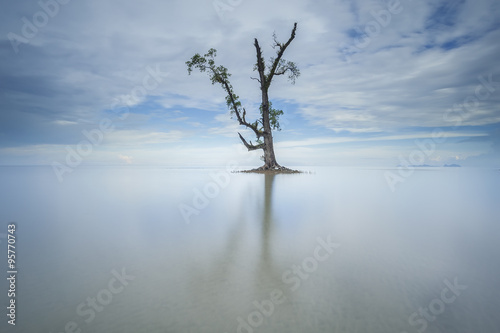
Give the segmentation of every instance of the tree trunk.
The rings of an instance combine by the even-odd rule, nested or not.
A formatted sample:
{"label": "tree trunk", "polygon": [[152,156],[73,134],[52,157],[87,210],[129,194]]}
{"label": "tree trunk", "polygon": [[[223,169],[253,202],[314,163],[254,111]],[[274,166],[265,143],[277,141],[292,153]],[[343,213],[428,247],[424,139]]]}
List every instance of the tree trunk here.
{"label": "tree trunk", "polygon": [[278,163],[276,161],[274,152],[273,141],[272,133],[270,133],[264,135],[264,144],[265,142],[264,155],[265,169],[272,169],[280,167]]}
{"label": "tree trunk", "polygon": [[263,147],[264,155],[264,169],[270,169],[279,168],[280,166],[276,161],[274,150],[273,141],[272,130],[270,125],[269,116],[269,102],[267,90],[263,86],[262,93],[262,115],[264,135],[264,149]]}
{"label": "tree trunk", "polygon": [[[298,70],[293,63],[286,63],[282,58],[282,56],[288,46],[295,37],[295,33],[297,28],[297,23],[295,23],[289,40],[284,44],[279,43],[275,37],[275,43],[274,47],[279,47],[276,57],[271,61],[273,62],[268,75],[265,74],[266,67],[262,55],[261,49],[256,37],[254,43],[256,49],[257,61],[256,68],[259,73],[259,78],[255,78],[260,82],[262,97],[262,120],[263,130],[258,137],[262,134],[264,141],[263,145],[258,147],[263,149],[264,153],[264,166],[258,169],[262,169],[264,170],[275,169],[284,170],[288,168],[282,168],[276,161],[274,150],[273,141],[272,130],[270,122],[270,116],[268,90],[274,76],[277,75],[284,75],[287,71],[291,71],[292,73],[290,77],[294,78],[299,74]],[[240,136],[240,137],[247,148],[252,147]]]}

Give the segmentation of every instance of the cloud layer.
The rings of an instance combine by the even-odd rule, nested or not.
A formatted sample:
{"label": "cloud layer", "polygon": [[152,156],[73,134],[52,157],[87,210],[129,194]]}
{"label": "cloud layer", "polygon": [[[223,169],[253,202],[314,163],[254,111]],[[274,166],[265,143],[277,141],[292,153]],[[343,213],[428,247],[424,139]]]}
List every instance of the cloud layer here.
{"label": "cloud layer", "polygon": [[449,162],[456,156],[463,156],[463,164],[494,166],[499,165],[500,83],[500,3],[494,0],[462,1],[359,0],[355,1],[189,1],[96,1],[44,0],[7,3],[3,5],[4,18],[0,23],[0,110],[0,159],[2,164],[45,164],[64,159],[66,146],[74,146],[86,138],[81,132],[96,129],[101,119],[112,119],[113,129],[84,163],[220,164],[231,155],[231,146],[238,143],[236,131],[241,130],[228,117],[221,87],[211,86],[205,74],[195,73],[188,77],[184,62],[197,52],[202,53],[212,47],[218,50],[217,60],[231,71],[233,84],[250,114],[258,114],[259,91],[255,81],[250,79],[255,58],[252,38],[259,38],[266,60],[275,52],[270,48],[274,31],[282,41],[287,38],[295,20],[299,26],[296,39],[287,51],[286,58],[297,62],[302,74],[294,86],[279,76],[270,90],[275,105],[285,110],[282,132],[276,133],[278,159],[282,156],[286,163],[348,164],[367,163],[394,165],[400,156],[415,148],[414,139],[426,138],[437,128],[451,135],[431,158]]}

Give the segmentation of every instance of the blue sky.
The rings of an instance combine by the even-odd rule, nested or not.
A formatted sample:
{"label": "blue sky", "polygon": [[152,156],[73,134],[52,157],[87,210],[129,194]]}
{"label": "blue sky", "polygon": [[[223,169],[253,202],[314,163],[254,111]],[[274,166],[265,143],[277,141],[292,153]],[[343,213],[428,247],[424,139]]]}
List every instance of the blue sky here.
{"label": "blue sky", "polygon": [[495,0],[463,1],[360,0],[356,1],[252,1],[244,0],[154,1],[41,0],[3,3],[0,30],[0,165],[18,165],[64,163],[69,150],[77,151],[80,142],[89,142],[84,133],[96,133],[103,119],[112,125],[82,158],[81,164],[121,164],[183,166],[221,166],[233,159],[243,165],[260,165],[259,152],[245,153],[237,135],[238,130],[253,140],[251,133],[238,125],[228,114],[222,88],[212,85],[204,73],[187,74],[185,63],[195,52],[204,53],[212,46],[218,50],[217,60],[232,72],[232,83],[250,116],[258,114],[260,92],[256,81],[250,79],[255,61],[254,37],[260,40],[266,60],[273,56],[272,35],[274,31],[281,40],[287,40],[294,22],[298,22],[297,35],[284,57],[296,62],[302,74],[293,86],[283,77],[277,77],[270,90],[273,105],[286,111],[281,120],[282,131],[274,134],[277,160],[282,165],[384,166],[393,167],[404,161],[435,165],[457,163],[465,166],[500,167],[500,3]]}

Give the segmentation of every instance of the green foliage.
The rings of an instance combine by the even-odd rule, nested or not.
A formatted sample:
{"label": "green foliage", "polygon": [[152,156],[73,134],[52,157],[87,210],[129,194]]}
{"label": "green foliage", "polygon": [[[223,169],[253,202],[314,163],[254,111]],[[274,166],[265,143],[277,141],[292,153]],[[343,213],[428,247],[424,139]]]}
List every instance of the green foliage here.
{"label": "green foliage", "polygon": [[[277,130],[280,131],[281,129],[279,122],[279,117],[285,113],[283,111],[278,109],[274,109],[272,106],[272,102],[269,102],[269,117],[270,125],[273,130]],[[262,116],[263,112],[263,106],[261,105],[259,109],[260,109],[260,113]]]}
{"label": "green foliage", "polygon": [[[292,82],[290,83],[295,84],[296,79],[300,76],[300,71],[296,64],[294,62],[285,60],[286,59],[279,59],[279,60],[276,65],[276,69],[275,70],[274,75],[281,75],[288,74],[288,79]],[[269,81],[269,76],[272,72],[272,68],[277,58],[273,57],[271,58],[270,59],[270,63],[273,64],[268,67],[269,73],[267,78]]]}
{"label": "green foliage", "polygon": [[212,48],[203,56],[197,53],[188,61],[185,62],[188,67],[188,73],[191,74],[194,69],[198,69],[202,72],[210,71],[209,76],[211,80],[212,84],[218,83],[223,84],[226,82],[228,83],[228,80],[231,75],[225,67],[221,65],[217,66],[215,65],[216,49]]}
{"label": "green foliage", "polygon": [[216,49],[212,48],[203,56],[197,53],[190,60],[186,62],[188,73],[191,74],[193,69],[197,69],[201,72],[209,71],[209,77],[213,85],[217,83],[221,84],[222,88],[229,94],[225,97],[227,106],[233,115],[236,111],[241,112],[241,103],[238,96],[234,93],[233,88],[229,81],[230,74],[227,68],[221,65],[216,66],[215,59],[217,53]]}
{"label": "green foliage", "polygon": [[[226,104],[229,110],[230,110],[230,114],[233,115],[235,111],[234,108],[234,106],[239,110],[237,111],[241,110],[241,103],[239,100],[239,96],[235,95],[237,94],[232,93],[230,96],[229,94],[225,97],[226,101]],[[230,86],[231,88],[232,91],[232,86]],[[234,100],[234,105],[233,103]]]}
{"label": "green foliage", "polygon": [[198,53],[195,54],[190,61],[185,61],[188,66],[188,71],[190,75],[194,67],[197,68],[202,72],[206,72],[205,71],[207,68],[207,63],[209,67],[213,67],[215,66],[214,59],[216,56],[216,49],[212,48],[203,56],[202,56]]}

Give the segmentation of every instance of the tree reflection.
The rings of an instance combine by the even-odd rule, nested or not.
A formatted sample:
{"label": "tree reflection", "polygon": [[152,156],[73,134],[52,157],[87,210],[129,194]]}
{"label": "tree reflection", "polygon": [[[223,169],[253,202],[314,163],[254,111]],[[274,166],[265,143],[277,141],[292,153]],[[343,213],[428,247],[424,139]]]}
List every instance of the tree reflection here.
{"label": "tree reflection", "polygon": [[[276,228],[273,213],[273,189],[275,185],[275,175],[267,174],[263,175],[254,175],[261,182],[258,191],[260,195],[256,196],[253,190],[254,183],[245,188],[247,195],[239,204],[240,209],[231,210],[233,221],[224,238],[224,245],[211,256],[207,258],[202,254],[205,259],[194,258],[193,264],[189,266],[189,292],[191,296],[190,303],[194,306],[203,308],[202,313],[196,315],[210,321],[214,319],[207,314],[216,309],[227,309],[226,315],[219,312],[218,316],[229,316],[230,324],[234,325],[236,316],[246,314],[253,306],[254,301],[268,299],[272,289],[281,288],[287,297],[291,297],[288,288],[282,288],[281,275],[285,268],[279,264],[274,256],[274,251],[278,245],[273,241]],[[206,250],[212,253],[212,248]]]}
{"label": "tree reflection", "polygon": [[268,277],[275,275],[273,271],[272,244],[273,222],[273,216],[272,212],[273,208],[272,203],[272,199],[273,187],[275,176],[274,174],[265,174],[264,195],[263,202],[261,228],[261,243],[260,272]]}

